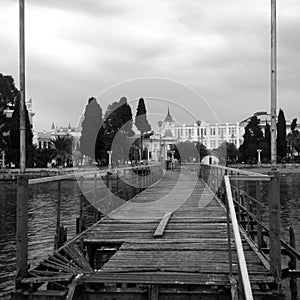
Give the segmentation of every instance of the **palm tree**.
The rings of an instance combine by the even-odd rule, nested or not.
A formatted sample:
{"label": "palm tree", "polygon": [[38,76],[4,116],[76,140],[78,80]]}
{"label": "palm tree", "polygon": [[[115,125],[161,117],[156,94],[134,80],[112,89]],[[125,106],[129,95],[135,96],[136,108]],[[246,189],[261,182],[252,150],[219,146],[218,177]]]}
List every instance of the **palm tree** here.
{"label": "palm tree", "polygon": [[51,139],[51,148],[53,149],[53,153],[51,159],[55,159],[58,166],[70,165],[72,161],[72,150],[73,140],[72,136],[66,135],[68,136],[58,136],[54,139]]}

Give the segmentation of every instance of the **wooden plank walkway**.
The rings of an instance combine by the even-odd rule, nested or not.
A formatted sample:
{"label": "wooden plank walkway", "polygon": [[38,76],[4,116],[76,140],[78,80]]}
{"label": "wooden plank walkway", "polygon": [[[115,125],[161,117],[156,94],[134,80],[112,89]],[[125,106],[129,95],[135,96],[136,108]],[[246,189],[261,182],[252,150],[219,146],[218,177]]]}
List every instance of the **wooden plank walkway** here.
{"label": "wooden plank walkway", "polygon": [[[115,294],[123,292],[129,296],[131,292],[141,295],[143,289],[138,285],[145,284],[151,286],[149,292],[151,296],[136,298],[125,297],[120,299],[185,299],[188,294],[191,300],[195,296],[206,295],[203,299],[230,299],[229,264],[226,212],[223,206],[203,181],[199,180],[192,173],[174,172],[169,171],[159,183],[147,189],[91,227],[81,235],[87,248],[87,260],[95,271],[89,270],[89,265],[77,262],[83,275],[76,281],[80,284],[101,284],[97,288],[89,286],[84,292],[86,299],[95,299],[93,294],[102,293],[106,295],[107,299],[115,299]],[[243,245],[252,287],[255,291],[256,299],[273,299],[269,287],[274,281],[268,271],[244,238]],[[237,256],[234,241],[232,241],[233,269],[234,275],[238,274]],[[69,246],[75,245],[76,241],[64,247],[59,252],[72,256],[78,250]],[[82,255],[78,252],[72,262]],[[116,284],[119,290],[113,289],[111,284]],[[182,294],[182,298],[177,295]]]}

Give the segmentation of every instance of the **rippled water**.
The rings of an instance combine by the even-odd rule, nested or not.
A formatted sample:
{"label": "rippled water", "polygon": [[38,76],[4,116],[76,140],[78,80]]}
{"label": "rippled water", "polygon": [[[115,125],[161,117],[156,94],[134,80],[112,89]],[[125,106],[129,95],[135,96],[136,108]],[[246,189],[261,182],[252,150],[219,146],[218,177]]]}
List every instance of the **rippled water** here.
{"label": "rippled water", "polygon": [[[40,260],[53,250],[56,215],[57,183],[49,183],[30,186],[29,215],[29,260],[31,264]],[[0,299],[8,298],[8,294],[13,288],[13,282],[15,274],[15,250],[16,246],[15,239],[16,224],[15,220],[16,216],[16,183],[12,182],[2,182],[0,185]],[[300,251],[300,174],[290,174],[281,178],[281,189],[282,227],[283,235],[288,241],[288,227],[292,226],[296,229],[297,247]],[[72,237],[75,233],[75,220],[78,216],[79,204],[78,197],[79,189],[77,181],[63,181],[61,190],[62,192],[61,207],[62,217],[61,224],[68,227],[68,238]]]}
{"label": "rippled water", "polygon": [[[57,187],[57,183],[38,184],[30,187],[29,203],[28,207],[29,211],[28,219],[29,229],[28,227],[29,239],[28,258],[31,265],[45,255],[53,250],[56,216]],[[0,276],[0,297],[12,289],[13,279],[15,275],[15,254],[16,244],[15,240],[16,224],[16,183],[0,183]],[[61,213],[62,217],[61,224],[68,227],[68,237],[75,235],[75,220],[78,215],[79,203],[78,198],[70,196],[77,195],[79,191],[77,181],[66,181],[62,183]]]}

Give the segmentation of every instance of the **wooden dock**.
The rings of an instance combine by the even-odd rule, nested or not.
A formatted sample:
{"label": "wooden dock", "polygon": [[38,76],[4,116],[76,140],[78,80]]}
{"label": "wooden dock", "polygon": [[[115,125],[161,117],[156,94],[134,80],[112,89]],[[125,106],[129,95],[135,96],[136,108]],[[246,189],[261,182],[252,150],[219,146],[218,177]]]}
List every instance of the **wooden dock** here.
{"label": "wooden dock", "polygon": [[[237,253],[234,240],[231,241],[232,269],[234,276],[230,277],[227,218],[225,207],[205,183],[191,172],[168,171],[161,181],[147,189],[114,211],[58,250],[36,268],[29,270],[29,274],[21,283],[31,287],[30,299],[194,299],[231,299],[238,284],[234,279],[239,277]],[[244,237],[242,242],[254,299],[277,299],[278,295],[272,289],[276,284],[264,259],[256,250],[250,240]],[[12,299],[28,299],[21,293],[15,293]],[[229,229],[233,237],[232,228]]]}

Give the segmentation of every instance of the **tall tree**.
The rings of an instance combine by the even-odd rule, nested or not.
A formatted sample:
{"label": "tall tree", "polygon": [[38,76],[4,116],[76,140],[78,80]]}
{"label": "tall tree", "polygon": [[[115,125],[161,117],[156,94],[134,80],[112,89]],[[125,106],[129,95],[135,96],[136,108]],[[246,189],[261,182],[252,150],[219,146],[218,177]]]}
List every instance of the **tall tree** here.
{"label": "tall tree", "polygon": [[270,126],[268,122],[266,122],[265,130],[264,135],[264,141],[262,149],[262,157],[263,161],[268,162],[271,160],[271,133]]}
{"label": "tall tree", "polygon": [[0,152],[5,151],[7,151],[8,147],[9,137],[9,122],[10,118],[7,115],[6,110],[11,109],[13,109],[14,104],[16,99],[19,94],[19,92],[15,86],[14,80],[11,76],[7,75],[4,75],[0,73]]}
{"label": "tall tree", "polygon": [[197,150],[198,154],[199,162],[200,160],[200,163],[203,158],[204,157],[208,154],[208,151],[205,145],[198,141],[196,145]]}
{"label": "tall tree", "polygon": [[147,118],[147,112],[144,100],[143,98],[140,98],[138,104],[137,111],[135,119],[135,125],[140,132],[141,136],[141,156],[142,158],[143,144],[143,135],[148,132],[151,131],[151,126],[148,121]]}
{"label": "tall tree", "polygon": [[82,128],[80,140],[80,151],[82,155],[85,155],[92,159],[95,159],[96,140],[97,140],[98,133],[102,125],[102,110],[96,99],[97,98],[92,97],[88,99],[88,103],[86,107],[84,115],[84,119],[82,123]]}
{"label": "tall tree", "polygon": [[[12,163],[19,167],[20,149],[20,111],[19,106],[20,100],[20,95],[18,95],[15,100],[12,117],[9,120],[9,140],[8,145],[7,158],[8,162]],[[26,135],[26,167],[32,167],[34,163],[34,154],[33,139],[32,126],[30,123],[28,111],[25,106],[25,113]]]}
{"label": "tall tree", "polygon": [[103,125],[99,133],[97,140],[97,157],[99,160],[103,159],[107,157],[107,151],[112,149],[112,159],[115,164],[118,161],[129,160],[129,151],[131,143],[130,143],[128,138],[134,135],[134,131],[132,130],[132,126],[133,122],[131,109],[125,97],[122,97],[118,102],[114,102],[108,106],[107,110],[104,117]]}
{"label": "tall tree", "polygon": [[178,159],[178,160],[190,162],[197,160],[198,156],[198,150],[194,143],[189,141],[184,141],[186,142],[180,142],[176,145],[174,151],[175,149],[174,157]]}
{"label": "tall tree", "polygon": [[245,132],[243,136],[244,140],[243,144],[239,147],[240,160],[248,163],[252,163],[256,161],[257,159],[257,150],[262,148],[264,140],[263,132],[262,131],[259,125],[260,121],[256,116],[252,116],[250,119],[249,123],[247,124],[245,128]]}
{"label": "tall tree", "polygon": [[284,114],[282,109],[280,109],[279,112],[278,116],[277,131],[277,155],[279,156],[280,160],[286,157],[287,150],[286,131],[286,122]]}

